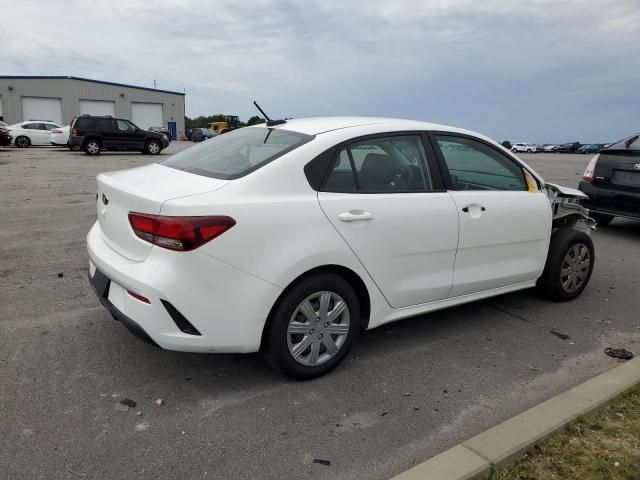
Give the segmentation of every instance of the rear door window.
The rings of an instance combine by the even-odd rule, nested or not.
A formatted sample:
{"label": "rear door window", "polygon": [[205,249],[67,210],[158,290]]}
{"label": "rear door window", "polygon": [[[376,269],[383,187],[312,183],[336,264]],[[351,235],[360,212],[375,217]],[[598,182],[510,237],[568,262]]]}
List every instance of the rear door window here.
{"label": "rear door window", "polygon": [[272,129],[260,127],[247,127],[216,136],[210,140],[184,150],[159,163],[163,165],[192,173],[220,179],[232,179],[241,177],[257,169],[283,155],[295,149],[314,138],[312,136],[280,129]]}
{"label": "rear door window", "polygon": [[353,143],[345,147],[340,151],[323,189],[324,191],[374,193],[419,192],[434,190],[433,180],[420,135],[397,135],[386,137],[379,137]]}

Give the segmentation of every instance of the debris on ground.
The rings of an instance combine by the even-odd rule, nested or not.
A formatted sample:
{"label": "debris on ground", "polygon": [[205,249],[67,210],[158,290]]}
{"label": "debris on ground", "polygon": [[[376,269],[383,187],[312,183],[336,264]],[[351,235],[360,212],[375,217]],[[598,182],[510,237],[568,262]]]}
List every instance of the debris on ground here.
{"label": "debris on ground", "polygon": [[114,409],[117,411],[127,412],[129,410],[129,406],[126,405],[120,402],[116,402],[114,405]]}
{"label": "debris on ground", "polygon": [[414,406],[413,409],[415,411],[417,411],[421,409],[421,407],[419,406]]}
{"label": "debris on ground", "polygon": [[404,391],[403,396],[407,397],[411,396],[411,393],[407,392],[405,392]]}
{"label": "debris on ground", "polygon": [[135,408],[137,404],[136,403],[136,402],[130,399],[126,398],[122,400],[119,402],[131,408]]}
{"label": "debris on ground", "polygon": [[64,277],[64,273],[60,272],[62,273],[57,273],[57,277],[59,278],[63,278]]}
{"label": "debris on ground", "polygon": [[141,416],[142,415],[142,411],[138,411],[136,414],[137,416]]}
{"label": "debris on ground", "polygon": [[79,473],[75,471],[68,467],[66,467],[67,472],[72,474],[73,475],[78,478],[82,478],[86,476],[82,473]]}
{"label": "debris on ground", "polygon": [[388,412],[386,411],[384,411],[379,415],[384,416],[388,415]]}
{"label": "debris on ground", "polygon": [[163,403],[165,403],[163,399],[159,398],[160,399],[155,400],[155,404],[160,406],[165,404]]}
{"label": "debris on ground", "polygon": [[570,339],[570,336],[566,334],[559,332],[555,330],[550,330],[549,332],[562,340],[566,340]]}
{"label": "debris on ground", "polygon": [[313,463],[321,464],[322,465],[329,466],[331,465],[331,461],[330,460],[314,458],[313,461]]}
{"label": "debris on ground", "polygon": [[312,462],[313,464],[313,457],[309,454],[305,454],[303,461],[304,466],[305,465],[310,465]]}
{"label": "debris on ground", "polygon": [[618,349],[609,347],[605,349],[605,354],[612,357],[620,359],[627,360],[634,358],[634,354],[626,349],[620,348]]}

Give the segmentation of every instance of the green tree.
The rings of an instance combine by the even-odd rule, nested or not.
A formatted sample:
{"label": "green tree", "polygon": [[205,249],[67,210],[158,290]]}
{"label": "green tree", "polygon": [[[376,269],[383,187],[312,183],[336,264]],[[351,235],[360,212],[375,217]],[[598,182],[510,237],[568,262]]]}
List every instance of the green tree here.
{"label": "green tree", "polygon": [[249,119],[246,123],[247,127],[248,126],[265,123],[265,119],[258,116],[253,116],[249,118]]}

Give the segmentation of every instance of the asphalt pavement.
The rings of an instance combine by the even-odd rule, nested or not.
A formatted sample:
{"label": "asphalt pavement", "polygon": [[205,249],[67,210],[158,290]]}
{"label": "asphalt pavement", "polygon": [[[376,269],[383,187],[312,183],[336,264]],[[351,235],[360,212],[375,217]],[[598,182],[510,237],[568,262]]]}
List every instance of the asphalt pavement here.
{"label": "asphalt pavement", "polygon": [[[159,159],[138,154],[105,153],[95,158],[58,148],[34,147],[28,149],[0,148],[0,442],[0,479],[204,478],[227,479],[386,479],[520,412],[618,364],[603,353],[606,346],[620,346],[640,354],[640,247],[640,221],[619,220],[593,233],[597,259],[591,283],[576,301],[553,304],[523,291],[387,325],[362,335],[345,363],[328,376],[308,382],[291,381],[271,371],[258,355],[206,355],[163,351],[134,338],[100,306],[87,281],[86,233],[95,219],[95,176],[100,172],[137,166]],[[521,156],[548,180],[575,188],[590,155],[537,154]],[[114,409],[117,401],[132,399],[137,405],[125,412]],[[190,144],[173,143],[162,157]]]}

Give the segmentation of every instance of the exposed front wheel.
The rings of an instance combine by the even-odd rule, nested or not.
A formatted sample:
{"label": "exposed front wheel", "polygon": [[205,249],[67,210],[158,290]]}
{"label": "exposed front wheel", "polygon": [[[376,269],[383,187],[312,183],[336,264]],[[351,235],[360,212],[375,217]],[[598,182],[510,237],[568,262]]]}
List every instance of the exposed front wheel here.
{"label": "exposed front wheel", "polygon": [[84,150],[86,154],[91,155],[97,155],[101,152],[101,147],[100,143],[96,140],[91,139],[87,141],[84,145]]}
{"label": "exposed front wheel", "polygon": [[159,154],[162,148],[161,144],[157,141],[156,140],[152,140],[147,143],[145,150],[145,152],[151,155],[155,155]]}
{"label": "exposed front wheel", "polygon": [[538,281],[537,288],[544,296],[552,300],[559,301],[571,300],[580,295],[589,282],[594,267],[595,253],[592,240],[588,234],[570,227],[566,227],[558,230],[552,235],[547,260],[543,274]]}
{"label": "exposed front wheel", "polygon": [[18,136],[15,140],[15,145],[20,148],[25,148],[30,147],[31,143],[29,138],[25,136]]}
{"label": "exposed front wheel", "polygon": [[597,213],[593,212],[595,213],[590,213],[590,216],[595,220],[596,220],[598,226],[606,226],[611,223],[611,222],[615,217],[612,215]]}
{"label": "exposed front wheel", "polygon": [[304,279],[292,287],[279,302],[272,314],[271,321],[263,341],[263,351],[268,362],[286,375],[299,379],[308,379],[320,376],[335,368],[346,356],[360,328],[360,310],[358,298],[351,286],[341,277],[334,274],[319,274]]}

